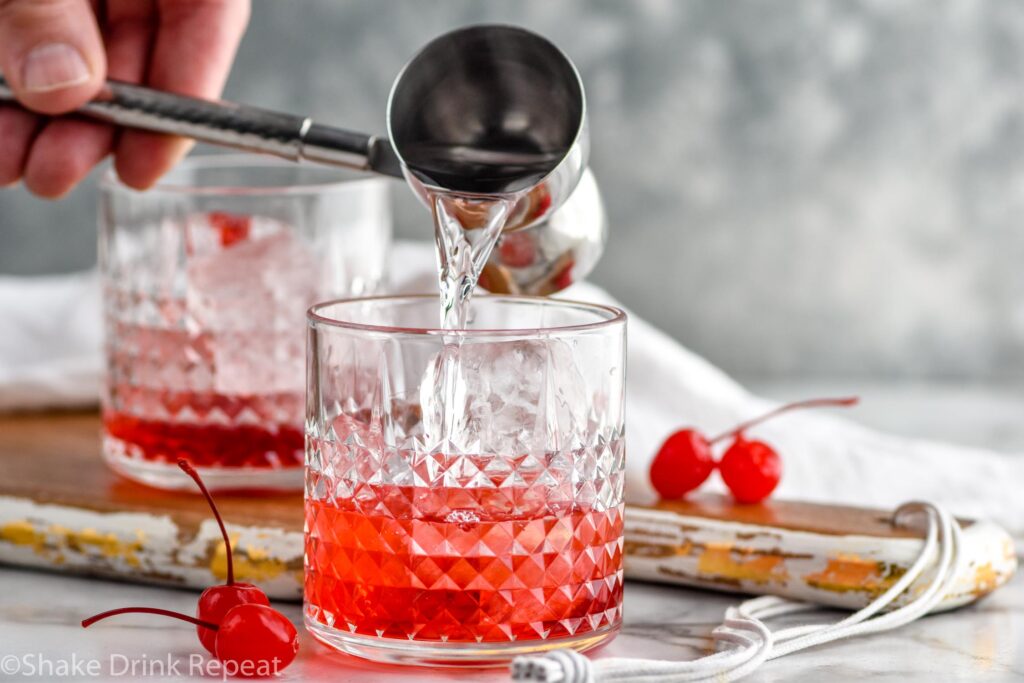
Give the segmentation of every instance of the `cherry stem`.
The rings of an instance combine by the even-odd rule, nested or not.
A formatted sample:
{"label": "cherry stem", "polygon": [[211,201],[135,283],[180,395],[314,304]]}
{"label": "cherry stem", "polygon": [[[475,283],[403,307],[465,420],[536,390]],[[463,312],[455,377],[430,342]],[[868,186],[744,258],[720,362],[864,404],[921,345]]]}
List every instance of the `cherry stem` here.
{"label": "cherry stem", "polygon": [[119,614],[139,613],[152,614],[170,617],[182,620],[195,625],[210,629],[215,631],[219,629],[218,625],[211,622],[205,621],[177,612],[158,608],[146,607],[124,607],[100,613],[83,620],[81,624],[84,629],[99,621]]}
{"label": "cherry stem", "polygon": [[737,435],[754,426],[783,413],[798,409],[822,407],[845,407],[854,405],[859,402],[859,397],[853,396],[849,397],[812,399],[799,401],[783,405],[758,417],[742,423],[738,426],[710,440],[708,444],[713,444],[727,438]]}
{"label": "cherry stem", "polygon": [[178,466],[191,478],[195,481],[207,501],[218,524],[225,544],[227,557],[227,578],[226,585],[234,585],[233,553],[228,535],[223,520],[213,499],[198,473],[188,461],[182,459],[177,462]]}

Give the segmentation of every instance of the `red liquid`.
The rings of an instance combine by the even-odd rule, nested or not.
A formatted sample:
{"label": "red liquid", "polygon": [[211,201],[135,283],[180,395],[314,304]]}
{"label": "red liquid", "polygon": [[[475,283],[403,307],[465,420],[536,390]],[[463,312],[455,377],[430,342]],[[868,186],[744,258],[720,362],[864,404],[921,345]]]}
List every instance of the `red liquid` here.
{"label": "red liquid", "polygon": [[280,393],[257,396],[231,396],[208,392],[173,391],[115,384],[110,387],[109,398],[103,412],[106,448],[138,460],[174,464],[180,459],[187,459],[194,467],[255,468],[298,468],[304,464],[304,435],[299,425],[303,399],[302,394]]}
{"label": "red liquid", "polygon": [[[380,637],[455,642],[503,642],[576,636],[617,624],[621,618],[622,587],[622,507],[601,512],[575,509],[528,518],[510,513],[510,499],[530,495],[530,489],[416,489],[409,487],[362,485],[357,502],[348,499],[333,504],[312,500],[306,502],[306,561],[305,596],[310,617],[340,631]],[[367,514],[356,509],[374,499],[373,507],[400,511],[402,518],[384,514]],[[411,509],[446,509],[443,517],[420,515],[404,516]]]}
{"label": "red liquid", "polygon": [[104,425],[107,436],[120,441],[119,446],[132,456],[148,461],[174,463],[183,458],[196,467],[226,467],[269,468],[302,467],[304,455],[303,450],[304,436],[301,430],[282,425],[275,431],[248,425],[223,426],[212,424],[195,424],[143,419],[121,413],[105,412]]}
{"label": "red liquid", "polygon": [[108,384],[103,413],[107,453],[139,461],[173,464],[182,457],[198,468],[299,468],[304,462],[303,414],[304,410],[304,347],[301,335],[249,334],[242,332],[199,333],[114,322],[108,350]]}

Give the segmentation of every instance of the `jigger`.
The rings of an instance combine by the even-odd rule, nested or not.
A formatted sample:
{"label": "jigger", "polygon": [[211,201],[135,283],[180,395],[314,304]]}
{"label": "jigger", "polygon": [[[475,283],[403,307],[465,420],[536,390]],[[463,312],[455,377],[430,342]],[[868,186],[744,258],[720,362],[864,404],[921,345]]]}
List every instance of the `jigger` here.
{"label": "jigger", "polygon": [[[537,34],[510,25],[477,25],[456,30],[434,39],[407,64],[395,81],[388,101],[387,126],[390,139],[320,124],[310,118],[223,101],[207,101],[109,80],[100,94],[76,113],[122,126],[183,136],[213,144],[404,178],[423,202],[433,190],[468,197],[516,194],[520,198],[497,248],[493,252],[482,285],[497,292],[550,294],[587,275],[603,249],[606,223],[594,182],[588,178],[588,192],[573,194],[585,174],[589,143],[583,85],[574,65],[557,47]],[[0,100],[13,100],[12,91],[0,77]],[[501,244],[515,234],[515,259]]]}

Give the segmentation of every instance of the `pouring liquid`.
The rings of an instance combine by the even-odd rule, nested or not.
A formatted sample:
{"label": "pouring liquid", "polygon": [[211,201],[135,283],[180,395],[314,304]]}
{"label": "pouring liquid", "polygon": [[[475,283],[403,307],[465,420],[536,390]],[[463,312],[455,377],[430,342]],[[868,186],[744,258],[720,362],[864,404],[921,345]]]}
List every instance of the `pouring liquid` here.
{"label": "pouring liquid", "polygon": [[440,321],[443,329],[464,329],[468,322],[470,300],[484,266],[498,240],[518,199],[516,195],[468,198],[434,191],[431,195],[438,265],[441,312]]}
{"label": "pouring liquid", "polygon": [[423,143],[408,145],[404,151],[405,161],[409,169],[426,187],[434,222],[441,301],[441,326],[445,329],[462,329],[468,323],[469,300],[491,252],[515,214],[518,207],[528,208],[529,202],[522,202],[561,161],[565,153],[543,150],[530,136],[518,135],[497,141],[490,140],[487,147],[459,144]]}
{"label": "pouring liquid", "polygon": [[[517,199],[516,195],[487,197],[467,197],[440,191],[431,191],[430,196],[434,221],[440,296],[440,325],[443,330],[462,330],[469,324],[471,299],[482,270],[501,235]],[[462,335],[453,335],[445,340],[445,346],[437,358],[437,386],[433,387],[441,413],[439,421],[445,437],[449,438],[459,421],[462,409],[458,402]]]}

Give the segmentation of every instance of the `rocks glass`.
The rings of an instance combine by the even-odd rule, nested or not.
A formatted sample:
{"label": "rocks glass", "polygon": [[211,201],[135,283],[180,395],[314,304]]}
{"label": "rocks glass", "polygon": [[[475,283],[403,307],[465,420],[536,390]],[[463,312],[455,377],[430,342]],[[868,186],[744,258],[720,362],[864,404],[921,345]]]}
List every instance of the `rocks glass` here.
{"label": "rocks glass", "polygon": [[309,309],[305,582],[306,627],[318,638],[340,650],[375,660],[430,664],[497,664],[523,653],[557,647],[591,648],[611,637],[620,626],[622,595],[625,315],[615,308],[539,298],[484,296],[474,298],[466,330],[437,330],[438,296],[368,298],[322,303]]}
{"label": "rocks glass", "polygon": [[374,293],[382,282],[391,229],[386,180],[351,177],[332,169],[300,166],[255,155],[202,156],[186,160],[149,191],[137,193],[108,175],[102,186],[99,259],[104,294],[106,383],[103,399],[104,458],[115,470],[132,479],[161,488],[190,490],[195,486],[175,465],[181,457],[193,463],[211,489],[302,489],[305,388],[304,311],[318,299]]}

